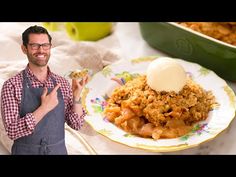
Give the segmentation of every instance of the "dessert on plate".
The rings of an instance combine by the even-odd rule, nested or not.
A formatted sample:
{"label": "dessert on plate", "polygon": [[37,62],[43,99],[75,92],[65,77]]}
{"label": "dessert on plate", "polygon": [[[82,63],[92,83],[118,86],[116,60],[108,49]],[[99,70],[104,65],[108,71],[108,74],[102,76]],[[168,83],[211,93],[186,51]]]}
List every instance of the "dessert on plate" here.
{"label": "dessert on plate", "polygon": [[114,89],[105,108],[104,113],[107,119],[123,130],[132,134],[147,138],[159,139],[164,138],[176,138],[184,135],[191,131],[195,123],[208,119],[208,114],[212,109],[213,105],[216,104],[214,95],[209,91],[204,90],[200,85],[196,83],[187,75],[182,66],[173,59],[165,57],[162,57],[151,62],[148,67],[146,74],[141,75],[125,83],[125,84]]}

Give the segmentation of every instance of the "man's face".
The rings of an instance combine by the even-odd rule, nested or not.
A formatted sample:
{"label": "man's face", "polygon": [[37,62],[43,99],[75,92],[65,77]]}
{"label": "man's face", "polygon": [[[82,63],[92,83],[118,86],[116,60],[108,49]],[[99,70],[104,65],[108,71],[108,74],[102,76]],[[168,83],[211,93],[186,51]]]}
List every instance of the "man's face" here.
{"label": "man's face", "polygon": [[51,45],[48,38],[47,34],[30,34],[29,37],[29,41],[27,45],[27,47],[23,46],[22,47],[23,52],[27,55],[29,62],[34,65],[40,67],[46,66],[48,62],[50,57],[50,53]]}

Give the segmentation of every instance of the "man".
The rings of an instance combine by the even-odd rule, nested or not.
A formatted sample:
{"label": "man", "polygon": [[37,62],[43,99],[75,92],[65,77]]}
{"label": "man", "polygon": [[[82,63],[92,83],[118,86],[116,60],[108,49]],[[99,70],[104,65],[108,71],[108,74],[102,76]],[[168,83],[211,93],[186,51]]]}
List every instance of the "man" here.
{"label": "man", "polygon": [[72,128],[76,130],[80,129],[83,124],[85,113],[80,100],[80,94],[85,84],[87,83],[88,77],[86,76],[80,81],[73,79],[71,89],[69,82],[64,78],[51,72],[49,67],[47,64],[50,57],[51,43],[52,38],[45,28],[38,26],[31,26],[23,32],[22,37],[23,43],[21,47],[24,54],[26,54],[29,61],[25,69],[13,77],[4,82],[1,94],[1,110],[3,121],[7,134],[14,142],[12,148],[12,154],[67,154],[65,143],[65,133],[64,126],[65,122]]}

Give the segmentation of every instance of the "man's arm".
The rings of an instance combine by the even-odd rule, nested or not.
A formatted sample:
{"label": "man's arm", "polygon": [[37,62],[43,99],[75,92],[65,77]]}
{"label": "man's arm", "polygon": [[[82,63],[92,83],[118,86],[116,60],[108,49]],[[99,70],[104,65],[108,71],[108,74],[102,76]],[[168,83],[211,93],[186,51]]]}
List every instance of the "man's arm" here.
{"label": "man's arm", "polygon": [[1,97],[1,110],[3,122],[7,133],[10,139],[14,140],[20,137],[26,136],[32,133],[33,132],[36,125],[48,112],[55,108],[58,103],[57,94],[57,90],[60,86],[60,84],[59,84],[53,89],[51,93],[47,95],[47,89],[45,88],[43,93],[41,97],[41,105],[32,113],[28,113],[23,117],[20,118],[20,104],[18,100],[15,95],[15,89],[13,84],[9,82],[5,82],[2,88]]}
{"label": "man's arm", "polygon": [[26,116],[20,118],[20,104],[17,98],[16,99],[15,89],[14,85],[10,82],[5,82],[3,85],[1,93],[1,110],[2,118],[5,128],[6,131],[10,139],[14,140],[20,137],[26,136],[32,133],[34,129],[36,124],[35,119],[32,113],[29,113],[25,115]]}
{"label": "man's arm", "polygon": [[73,95],[72,90],[72,89],[68,81],[67,85],[68,91],[68,96],[67,94],[68,101],[66,107],[66,121],[69,126],[74,129],[77,130],[81,128],[84,122],[84,118],[86,114],[86,113],[82,106],[81,102],[80,93],[77,94],[80,95],[75,98]]}

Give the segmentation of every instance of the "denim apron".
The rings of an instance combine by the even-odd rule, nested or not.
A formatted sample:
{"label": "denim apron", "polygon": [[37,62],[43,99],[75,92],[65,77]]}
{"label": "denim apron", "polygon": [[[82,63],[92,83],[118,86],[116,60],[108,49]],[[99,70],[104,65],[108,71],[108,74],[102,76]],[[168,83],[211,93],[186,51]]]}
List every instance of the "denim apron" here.
{"label": "denim apron", "polygon": [[[39,121],[34,130],[33,133],[27,136],[21,137],[15,140],[12,147],[12,154],[15,155],[66,155],[67,153],[65,142],[65,137],[64,122],[65,124],[64,109],[65,110],[63,97],[60,89],[58,89],[58,97],[59,103],[54,109],[49,112]],[[41,96],[43,92],[43,88],[33,88],[30,81],[26,75],[26,71],[24,69],[23,76],[23,84],[22,101],[20,107],[20,116],[23,117],[28,113],[34,112],[41,104]],[[55,79],[51,77],[55,88],[56,84]],[[48,88],[48,93],[52,92],[52,88]]]}

